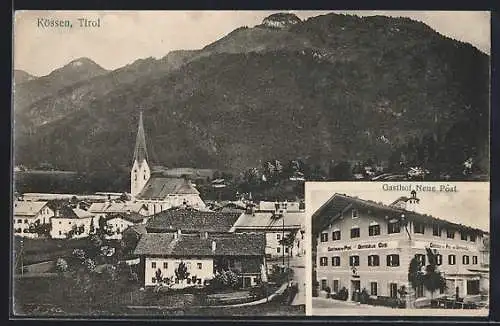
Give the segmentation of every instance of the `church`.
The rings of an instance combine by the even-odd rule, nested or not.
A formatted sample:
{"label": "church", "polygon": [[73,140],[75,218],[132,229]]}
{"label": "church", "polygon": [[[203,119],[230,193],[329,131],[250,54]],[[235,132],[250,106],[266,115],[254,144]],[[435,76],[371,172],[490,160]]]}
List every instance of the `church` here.
{"label": "church", "polygon": [[171,208],[186,205],[199,210],[207,210],[205,203],[202,200],[198,191],[187,176],[182,177],[174,176],[168,173],[168,170],[150,168],[146,145],[146,141],[142,114],[142,110],[140,114],[132,167],[131,172],[131,187],[130,192],[132,197],[136,202],[143,203],[147,206],[150,215],[152,215]]}

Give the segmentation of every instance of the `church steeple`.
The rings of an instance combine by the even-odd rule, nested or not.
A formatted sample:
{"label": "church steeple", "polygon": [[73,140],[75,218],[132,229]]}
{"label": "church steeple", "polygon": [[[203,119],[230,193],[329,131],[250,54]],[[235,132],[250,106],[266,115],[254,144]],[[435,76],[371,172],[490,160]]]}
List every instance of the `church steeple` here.
{"label": "church steeple", "polygon": [[148,158],[146,144],[144,128],[143,123],[143,114],[142,109],[140,112],[138,130],[136,138],[136,142],[134,152],[134,156],[133,160],[139,162],[137,163],[141,163],[145,160],[148,161]]}
{"label": "church steeple", "polygon": [[139,194],[147,183],[150,177],[150,169],[148,163],[148,158],[146,146],[144,126],[143,125],[143,120],[142,109],[140,112],[138,129],[135,146],[134,153],[133,165],[131,171],[131,194],[134,198]]}

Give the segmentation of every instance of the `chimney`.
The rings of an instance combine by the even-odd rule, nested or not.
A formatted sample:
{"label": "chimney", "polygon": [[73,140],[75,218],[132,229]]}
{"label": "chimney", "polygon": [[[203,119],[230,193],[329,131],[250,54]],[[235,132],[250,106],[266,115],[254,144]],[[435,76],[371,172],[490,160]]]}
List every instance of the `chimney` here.
{"label": "chimney", "polygon": [[216,248],[216,243],[213,239],[212,244],[212,252],[215,252]]}
{"label": "chimney", "polygon": [[57,217],[61,216],[60,215],[59,208],[55,208],[54,212],[54,216]]}

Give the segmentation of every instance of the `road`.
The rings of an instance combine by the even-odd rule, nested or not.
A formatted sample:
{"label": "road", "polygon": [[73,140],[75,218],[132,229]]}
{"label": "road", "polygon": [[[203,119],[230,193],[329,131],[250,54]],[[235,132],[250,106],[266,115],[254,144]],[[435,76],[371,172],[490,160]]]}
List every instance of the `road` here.
{"label": "road", "polygon": [[361,316],[452,316],[488,316],[488,309],[428,309],[401,309],[355,303],[323,298],[312,298],[312,315]]}
{"label": "road", "polygon": [[[289,264],[291,269],[293,269],[294,273],[292,280],[294,283],[298,284],[298,289],[299,291],[290,305],[305,305],[306,292],[305,291],[306,276],[305,269],[305,256],[300,257],[294,257],[290,258]],[[269,267],[275,264],[282,265],[284,260],[281,258],[275,258],[267,261]],[[288,266],[288,259],[286,256],[285,261],[285,266]]]}

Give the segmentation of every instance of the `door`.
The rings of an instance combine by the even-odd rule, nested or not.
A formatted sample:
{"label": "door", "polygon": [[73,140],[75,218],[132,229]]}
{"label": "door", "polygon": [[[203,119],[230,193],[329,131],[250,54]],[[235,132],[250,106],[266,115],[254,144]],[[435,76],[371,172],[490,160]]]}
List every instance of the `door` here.
{"label": "door", "polygon": [[357,301],[360,293],[360,281],[358,280],[351,280],[351,300],[356,301]]}
{"label": "door", "polygon": [[251,287],[251,277],[244,277],[243,280],[243,287],[246,288]]}

